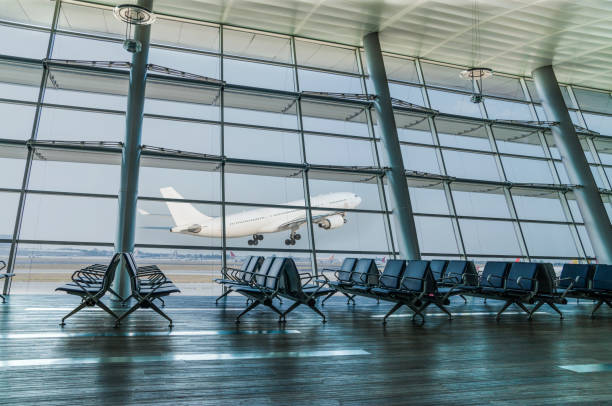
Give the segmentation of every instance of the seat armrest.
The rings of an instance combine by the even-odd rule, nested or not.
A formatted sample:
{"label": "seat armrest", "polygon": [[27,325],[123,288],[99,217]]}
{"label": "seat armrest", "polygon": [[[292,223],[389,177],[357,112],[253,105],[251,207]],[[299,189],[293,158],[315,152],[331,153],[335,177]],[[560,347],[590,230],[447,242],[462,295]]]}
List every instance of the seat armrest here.
{"label": "seat armrest", "polygon": [[522,279],[523,280],[528,280],[534,282],[534,288],[533,292],[537,292],[538,290],[538,280],[533,278],[530,278],[519,276],[516,281],[517,285],[518,285],[523,288],[525,287],[521,284]]}
{"label": "seat armrest", "polygon": [[2,269],[6,268],[6,262],[2,260],[0,260],[0,270],[4,270]]}
{"label": "seat armrest", "polygon": [[493,274],[491,274],[487,276],[486,281],[487,282],[489,286],[494,287],[491,282],[491,278],[497,278],[503,280],[504,280],[504,278],[500,276]]}

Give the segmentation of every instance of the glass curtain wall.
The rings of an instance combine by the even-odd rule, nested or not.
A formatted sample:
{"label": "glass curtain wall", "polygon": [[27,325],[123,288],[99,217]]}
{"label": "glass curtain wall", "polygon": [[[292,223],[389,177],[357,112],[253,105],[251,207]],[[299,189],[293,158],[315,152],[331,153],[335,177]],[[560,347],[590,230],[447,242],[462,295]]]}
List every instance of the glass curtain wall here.
{"label": "glass curtain wall", "polygon": [[[345,256],[373,256],[380,262],[397,255],[392,216],[387,207],[387,190],[376,116],[368,93],[372,91],[361,48],[159,15],[152,29],[143,132],[136,242],[137,262],[159,264],[189,294],[210,294],[213,280],[224,266],[238,267],[248,254],[294,256],[301,269],[313,272],[340,263]],[[55,9],[55,2],[31,0],[27,10],[6,8],[0,11],[0,30],[14,41],[0,43],[0,114],[5,124],[0,139],[3,213],[0,234],[1,255],[17,272],[11,292],[49,293],[81,265],[108,261],[113,251],[130,56],[121,46],[124,27],[112,17],[112,8],[65,0]],[[593,252],[531,80],[498,74],[485,83],[483,104],[470,102],[471,84],[458,78],[461,67],[384,54],[421,249],[425,257],[468,258],[479,262],[493,258],[562,262],[593,260]],[[612,217],[610,182],[612,174],[612,111],[609,93],[563,85],[563,91],[605,203]],[[218,230],[204,237],[170,231],[183,220],[170,212],[177,204],[201,220],[218,222]],[[269,233],[254,236],[236,232],[236,224],[273,213],[283,220]],[[338,193],[359,198],[337,208]]]}

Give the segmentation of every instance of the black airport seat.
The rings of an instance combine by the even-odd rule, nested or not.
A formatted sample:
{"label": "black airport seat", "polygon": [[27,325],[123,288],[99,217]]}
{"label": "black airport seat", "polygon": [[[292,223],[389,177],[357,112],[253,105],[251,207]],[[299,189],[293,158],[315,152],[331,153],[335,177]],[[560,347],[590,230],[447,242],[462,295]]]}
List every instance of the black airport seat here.
{"label": "black airport seat", "polygon": [[486,263],[479,280],[479,284],[476,289],[482,293],[493,292],[503,292],[505,288],[507,278],[512,262],[503,262],[491,261]]}
{"label": "black airport seat", "polygon": [[448,265],[450,261],[444,260],[431,260],[430,263],[430,267],[435,279],[438,283],[442,282]]}
{"label": "black airport seat", "polygon": [[351,292],[365,293],[371,288],[378,285],[379,273],[375,260],[366,258],[359,259],[351,276],[350,284],[341,286]]}
{"label": "black airport seat", "polygon": [[282,320],[283,313],[272,304],[273,300],[278,297],[278,291],[281,285],[280,282],[283,262],[281,257],[268,257],[263,262],[259,268],[253,272],[248,285],[242,286],[235,286],[234,291],[246,297],[252,301],[243,312],[238,315],[235,323],[239,323],[241,317],[256,307],[262,304],[268,307],[279,315]]}
{"label": "black airport seat", "polygon": [[248,285],[252,276],[259,268],[264,261],[264,257],[260,256],[249,256],[239,269],[233,268],[226,268],[226,278],[219,279],[215,279],[215,282],[224,286],[227,290],[222,294],[216,298],[215,303],[230,294],[235,286],[244,286]]}
{"label": "black airport seat", "polygon": [[594,317],[595,313],[601,306],[604,303],[611,307],[612,307],[612,265],[597,265],[594,272],[591,287],[589,294],[591,298],[597,301],[595,307],[593,308],[591,316]]}
{"label": "black airport seat", "polygon": [[[336,293],[340,291],[336,288],[345,284],[350,284],[353,272],[358,261],[358,258],[350,258],[348,257],[343,260],[342,266],[338,269],[324,269],[320,272],[324,276],[326,272],[333,272],[335,276],[335,280],[331,281],[327,278],[318,280],[319,283],[326,283],[332,290],[321,302],[322,307],[326,301]],[[347,305],[352,301],[354,305],[354,295],[351,295],[344,292],[340,292],[347,297]]]}
{"label": "black airport seat", "polygon": [[590,290],[596,265],[588,264],[564,264],[558,280],[558,287],[567,290],[568,292],[567,296],[577,298],[586,298],[589,290]]}
{"label": "black airport seat", "polygon": [[[7,273],[9,272],[5,273],[0,273],[0,280],[5,278],[9,278],[14,276],[16,274],[12,273]],[[6,264],[5,261],[0,261],[0,271],[6,268]],[[6,299],[4,295],[0,294],[0,298],[2,299],[2,303],[6,303]]]}
{"label": "black airport seat", "polygon": [[[73,315],[87,306],[98,306],[116,319],[119,317],[107,306],[101,301],[102,297],[109,291],[118,297],[120,297],[117,293],[112,290],[111,285],[113,281],[116,270],[123,255],[118,253],[113,256],[110,263],[102,274],[101,282],[98,282],[99,276],[97,269],[91,270],[85,268],[74,272],[71,278],[73,282],[58,287],[55,291],[62,291],[71,295],[79,296],[82,300],[80,304],[63,318],[60,325],[65,326],[65,320]],[[88,280],[96,281],[90,284],[86,282]]]}
{"label": "black airport seat", "polygon": [[437,283],[438,292],[447,298],[452,295],[458,295],[466,302],[468,301],[463,294],[468,294],[473,289],[478,286],[478,274],[472,261],[458,260],[447,261],[442,276],[436,279]]}
{"label": "black airport seat", "polygon": [[164,318],[169,321],[169,327],[173,327],[173,322],[171,318],[154,303],[154,300],[162,298],[174,293],[181,293],[179,289],[167,279],[161,270],[156,271],[156,278],[149,283],[143,284],[138,274],[138,268],[131,253],[122,253],[130,280],[131,294],[125,301],[126,303],[131,297],[137,302],[118,318],[115,323],[115,327],[119,326],[122,320],[138,309],[142,308],[144,309],[149,308],[153,310]]}
{"label": "black airport seat", "polygon": [[[384,286],[380,286],[372,289],[371,292],[375,294],[382,300],[396,302],[395,306],[383,317],[383,324],[386,324],[386,319],[402,307],[406,306],[413,311],[413,323],[422,325],[424,322],[424,317],[421,310],[430,303],[438,305],[437,298],[436,283],[428,261],[415,260],[413,261],[406,261],[406,266],[404,270],[400,281],[397,287],[387,287],[394,278],[385,278]],[[443,310],[448,313],[446,309]]]}
{"label": "black airport seat", "polygon": [[384,269],[378,280],[379,282],[377,286],[370,289],[370,293],[375,295],[378,297],[388,295],[392,292],[399,289],[402,278],[406,268],[406,260],[393,259],[392,260],[388,260]]}

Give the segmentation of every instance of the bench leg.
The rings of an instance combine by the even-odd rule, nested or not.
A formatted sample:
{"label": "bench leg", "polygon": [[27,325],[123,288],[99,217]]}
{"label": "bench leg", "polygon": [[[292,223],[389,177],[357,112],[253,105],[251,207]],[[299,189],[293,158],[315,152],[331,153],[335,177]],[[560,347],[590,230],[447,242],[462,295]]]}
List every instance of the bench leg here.
{"label": "bench leg", "polygon": [[496,316],[496,320],[499,320],[501,316],[501,314],[514,302],[510,300],[508,301],[506,301],[506,302],[502,308],[497,314]]}
{"label": "bench leg", "polygon": [[434,302],[434,305],[438,307],[441,310],[448,315],[448,319],[451,320],[452,320],[452,315],[446,308],[446,307],[436,302]]}
{"label": "bench leg", "polygon": [[603,300],[599,300],[597,304],[595,306],[592,311],[591,318],[594,318],[595,316],[596,311],[599,309],[604,302]]}
{"label": "bench leg", "polygon": [[172,328],[173,326],[173,322],[171,318],[156,305],[154,303],[150,302],[149,303],[149,304],[152,310],[153,310],[157,313],[163,317],[168,321],[169,321],[169,327]]}
{"label": "bench leg", "polygon": [[562,319],[564,318],[563,314],[554,303],[551,302],[547,302],[548,305],[560,315],[560,319]]}
{"label": "bench leg", "polygon": [[280,316],[283,317],[283,312],[282,312],[271,303],[270,304],[266,304],[267,308],[268,307],[275,312]]}
{"label": "bench leg", "polygon": [[232,292],[232,289],[230,288],[229,287],[227,291],[226,291],[215,300],[215,304],[217,304],[219,300],[220,300],[228,295]]}
{"label": "bench leg", "polygon": [[528,313],[528,320],[531,320],[533,316],[533,314],[546,302],[541,301],[537,303],[536,304]]}
{"label": "bench leg", "polygon": [[463,295],[459,295],[464,301],[467,305],[467,301],[468,302],[466,297]]}
{"label": "bench leg", "polygon": [[528,314],[531,312],[520,302],[515,302],[515,304],[525,312]]}
{"label": "bench leg", "polygon": [[282,313],[280,318],[279,321],[285,321],[286,319],[286,315],[292,311],[296,308],[302,303],[298,302],[295,302],[283,313]]}
{"label": "bench leg", "polygon": [[86,301],[83,301],[82,303],[70,312],[70,313],[63,317],[61,322],[60,325],[63,326],[65,325],[65,320],[81,310],[88,305]]}
{"label": "bench leg", "polygon": [[346,293],[342,292],[348,299],[347,300],[347,304],[350,304],[351,300],[353,303],[354,306],[355,304],[355,302],[354,297],[357,295],[350,295]]}
{"label": "bench leg", "polygon": [[0,294],[0,299],[1,297],[3,305],[5,302],[6,304],[6,299],[4,295]]}
{"label": "bench leg", "polygon": [[259,305],[260,305],[261,302],[257,301],[253,301],[246,309],[237,316],[236,320],[236,324],[238,324],[240,323],[240,319],[243,315],[247,313]]}
{"label": "bench leg", "polygon": [[387,321],[386,321],[389,316],[390,316],[403,306],[403,303],[396,303],[396,305],[384,316],[383,321],[383,325],[386,325]]}
{"label": "bench leg", "polygon": [[314,305],[316,304],[308,304],[309,308],[311,309],[322,317],[322,322],[325,323],[326,323],[326,318],[324,314]]}
{"label": "bench leg", "polygon": [[324,306],[325,301],[326,301],[330,298],[336,293],[337,293],[337,291],[333,291],[331,292],[321,301],[321,305]]}
{"label": "bench leg", "polygon": [[144,302],[140,301],[133,306],[124,313],[118,318],[117,319],[115,323],[115,327],[118,327],[120,324],[120,322],[132,313],[141,307],[143,303]]}

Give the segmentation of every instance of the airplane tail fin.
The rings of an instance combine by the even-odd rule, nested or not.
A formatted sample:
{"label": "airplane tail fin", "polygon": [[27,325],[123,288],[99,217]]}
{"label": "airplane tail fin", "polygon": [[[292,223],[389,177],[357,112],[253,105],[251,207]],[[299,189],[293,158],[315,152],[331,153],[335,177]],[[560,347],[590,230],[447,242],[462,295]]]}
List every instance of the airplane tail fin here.
{"label": "airplane tail fin", "polygon": [[[176,225],[200,224],[207,220],[212,219],[199,211],[191,204],[189,203],[166,202],[166,204]],[[168,187],[160,188],[160,192],[164,198],[177,199],[184,199],[172,186]]]}

